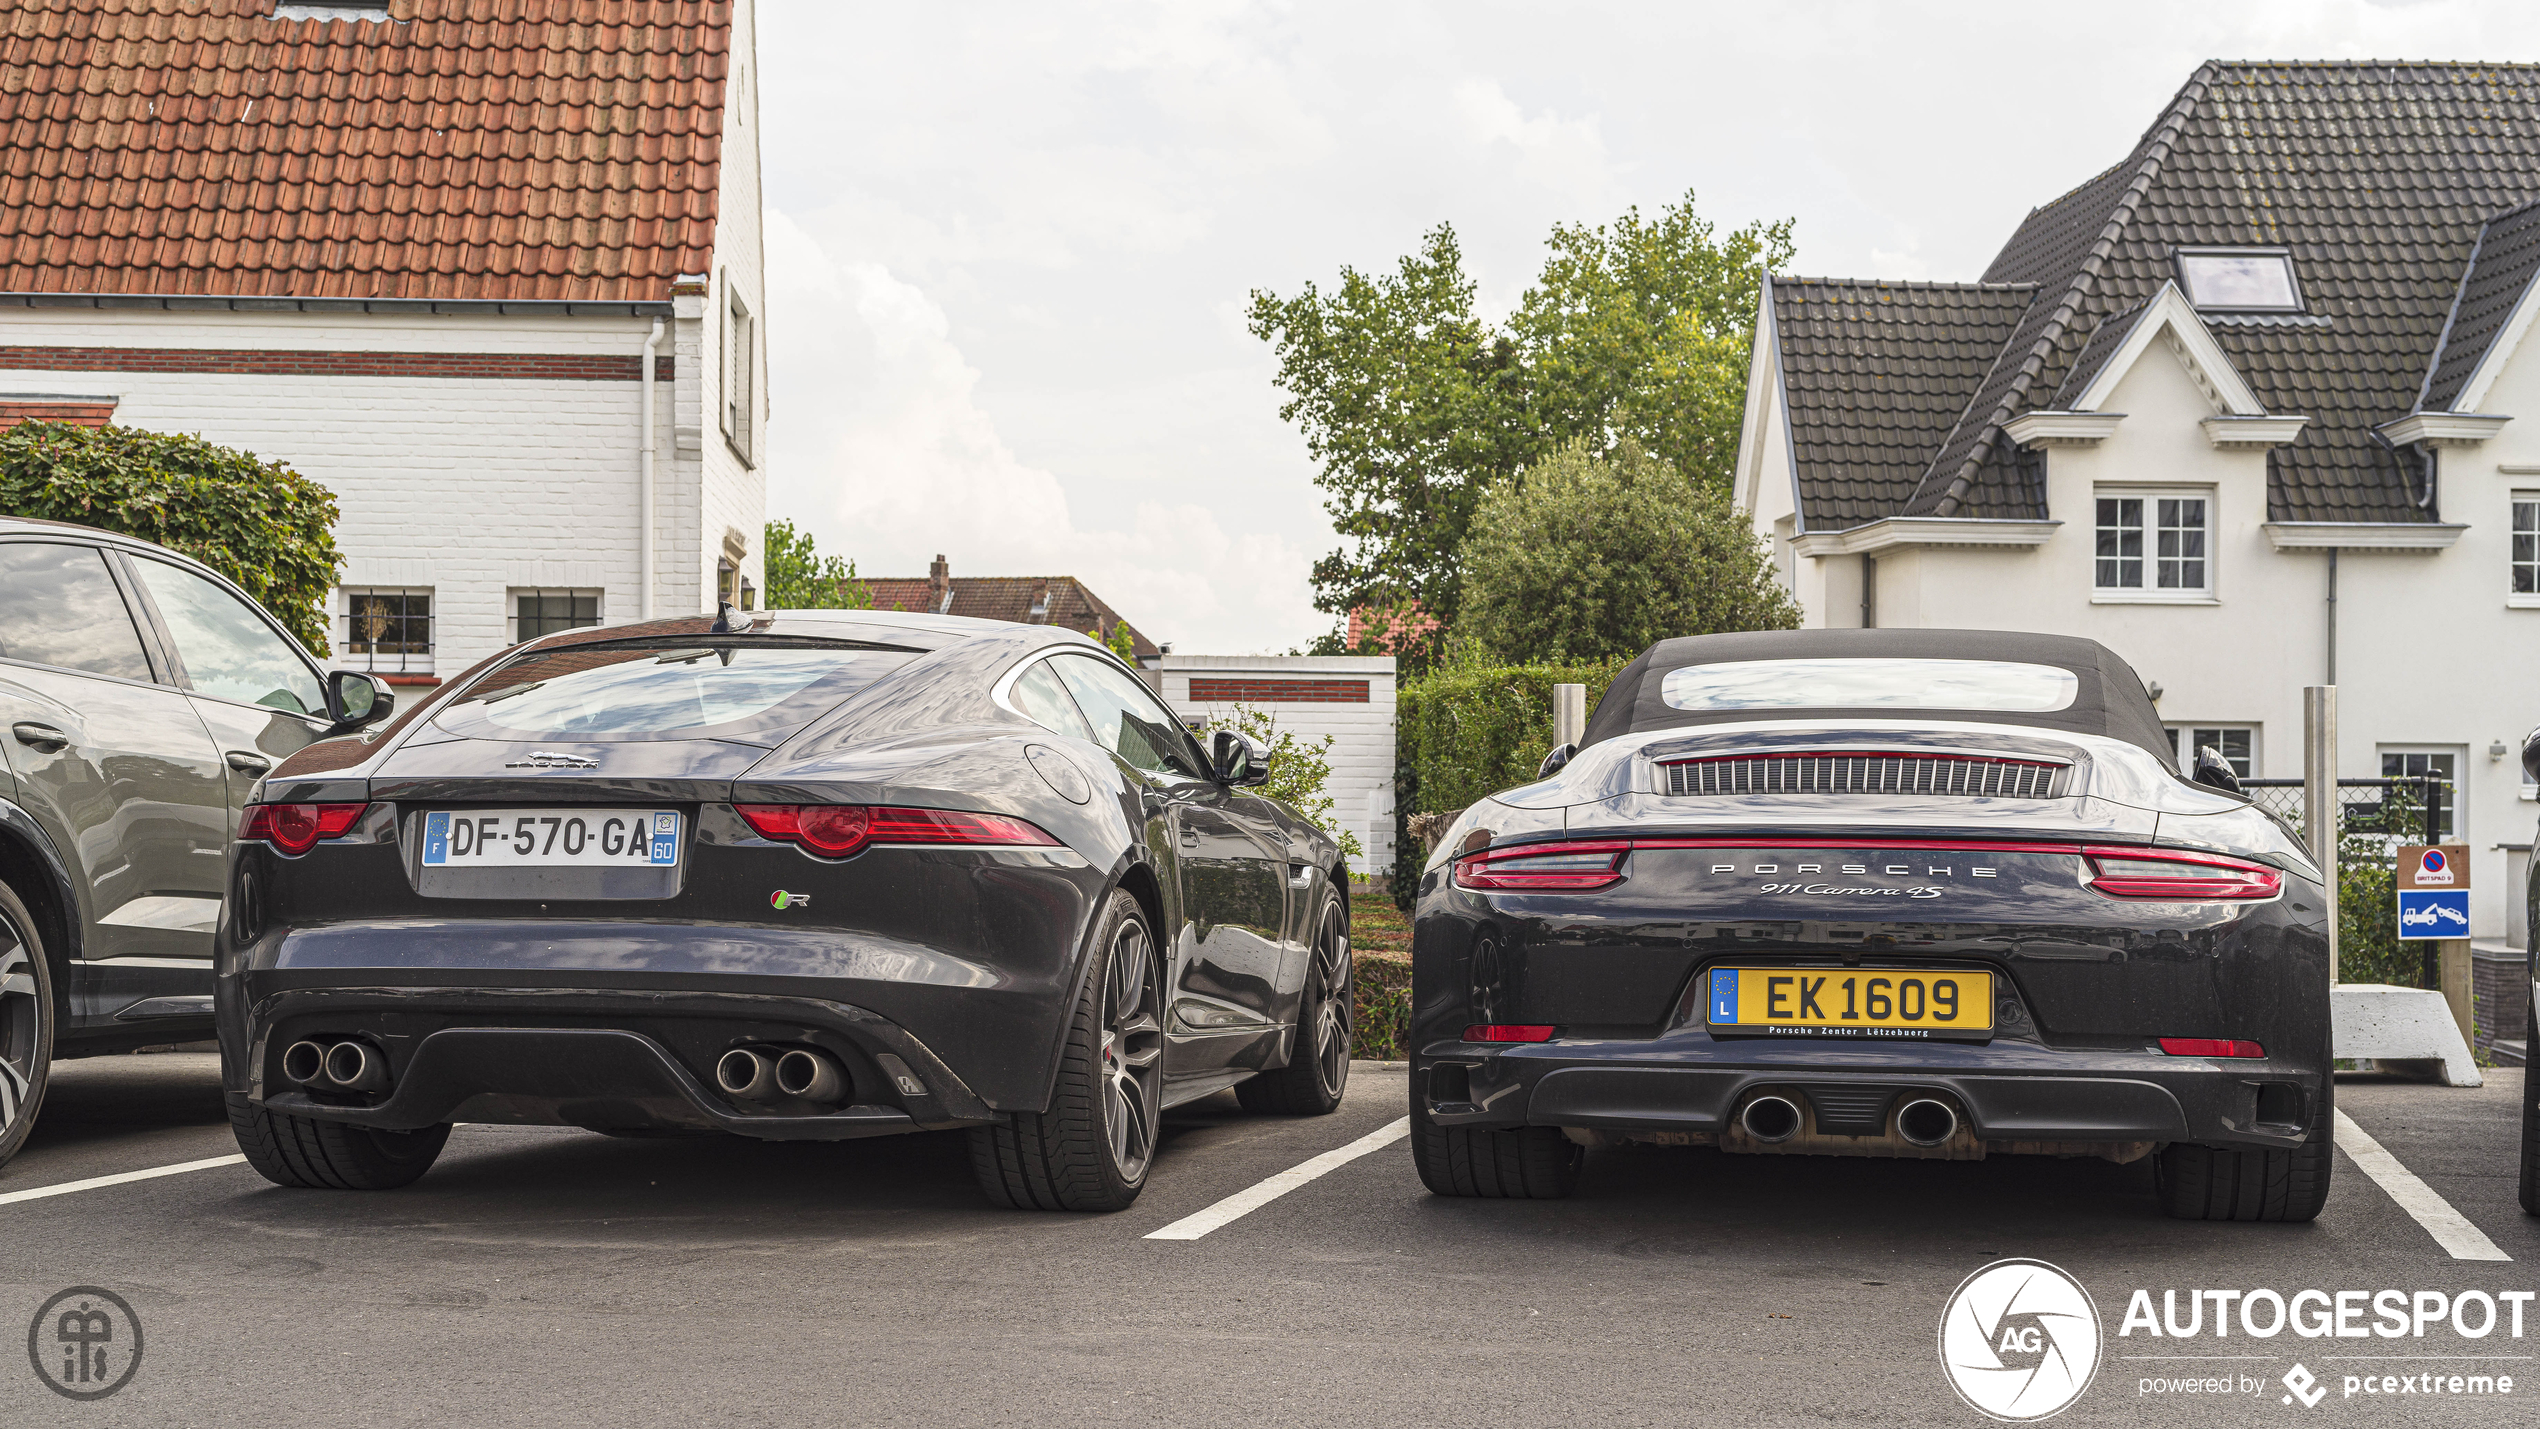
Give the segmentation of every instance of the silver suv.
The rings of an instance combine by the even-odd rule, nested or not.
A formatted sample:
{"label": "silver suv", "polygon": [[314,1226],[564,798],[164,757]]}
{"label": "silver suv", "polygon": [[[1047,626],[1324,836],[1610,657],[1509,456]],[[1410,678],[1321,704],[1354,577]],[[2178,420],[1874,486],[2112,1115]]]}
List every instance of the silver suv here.
{"label": "silver suv", "polygon": [[0,517],[0,720],[7,765],[0,773],[0,1162],[21,1146],[40,1106],[54,1059],[211,1036],[213,938],[224,889],[227,850],[248,791],[266,769],[312,741],[386,717],[393,700],[369,674],[322,671],[292,636],[234,586],[202,565],[148,542],[74,525]]}

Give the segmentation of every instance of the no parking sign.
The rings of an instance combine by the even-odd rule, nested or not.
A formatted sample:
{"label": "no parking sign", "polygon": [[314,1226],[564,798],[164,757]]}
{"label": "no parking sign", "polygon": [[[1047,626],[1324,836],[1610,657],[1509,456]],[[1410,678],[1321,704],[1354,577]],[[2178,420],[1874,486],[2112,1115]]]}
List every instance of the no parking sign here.
{"label": "no parking sign", "polygon": [[2403,940],[2457,939],[2470,937],[2470,866],[2466,844],[2443,845],[2403,845],[2399,851],[2395,879],[2398,908],[2398,937]]}

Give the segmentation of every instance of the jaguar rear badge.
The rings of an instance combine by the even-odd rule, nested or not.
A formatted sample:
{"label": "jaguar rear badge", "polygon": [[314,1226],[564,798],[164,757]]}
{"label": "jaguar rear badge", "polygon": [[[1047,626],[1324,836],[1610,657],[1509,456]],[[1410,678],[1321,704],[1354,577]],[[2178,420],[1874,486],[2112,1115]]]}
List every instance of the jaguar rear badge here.
{"label": "jaguar rear badge", "polygon": [[780,911],[800,907],[806,907],[810,900],[808,895],[780,890],[772,892],[770,899],[771,905]]}
{"label": "jaguar rear badge", "polygon": [[505,768],[543,768],[588,769],[596,768],[598,760],[569,753],[546,751],[532,751],[524,759],[507,763]]}

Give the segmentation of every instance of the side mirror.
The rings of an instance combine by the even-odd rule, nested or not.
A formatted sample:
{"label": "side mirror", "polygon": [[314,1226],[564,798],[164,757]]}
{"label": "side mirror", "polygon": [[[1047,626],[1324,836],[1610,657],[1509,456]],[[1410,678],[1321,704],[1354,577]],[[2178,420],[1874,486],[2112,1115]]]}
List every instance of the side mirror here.
{"label": "side mirror", "polygon": [[2212,746],[2199,746],[2195,762],[2194,781],[2229,793],[2246,797],[2241,781],[2226,759]]}
{"label": "side mirror", "polygon": [[1564,743],[1553,748],[1545,757],[1538,769],[1538,779],[1547,778],[1561,770],[1577,754],[1578,746],[1574,743]]}
{"label": "side mirror", "polygon": [[394,710],[394,694],[372,674],[348,670],[339,670],[327,674],[325,688],[328,713],[340,730],[361,728],[388,718]]}
{"label": "side mirror", "polygon": [[1269,775],[1269,750],[1262,742],[1238,731],[1220,729],[1210,739],[1210,753],[1214,777],[1220,782],[1235,787],[1259,786],[1266,782]]}
{"label": "side mirror", "polygon": [[2535,729],[2527,737],[2521,755],[2522,766],[2527,776],[2535,781],[2540,781],[2540,729]]}

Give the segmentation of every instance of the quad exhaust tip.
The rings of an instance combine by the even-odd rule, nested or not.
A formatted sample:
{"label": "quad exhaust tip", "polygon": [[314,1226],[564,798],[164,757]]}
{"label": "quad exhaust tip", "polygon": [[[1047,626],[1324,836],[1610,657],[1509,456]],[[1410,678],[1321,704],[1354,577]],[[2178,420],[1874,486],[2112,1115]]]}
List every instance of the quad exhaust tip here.
{"label": "quad exhaust tip", "polygon": [[830,1106],[844,1099],[851,1086],[839,1063],[824,1053],[803,1047],[781,1049],[744,1047],[728,1051],[717,1061],[715,1072],[717,1085],[728,1097],[759,1103],[792,1099]]}
{"label": "quad exhaust tip", "polygon": [[296,1085],[305,1085],[322,1077],[327,1053],[327,1047],[320,1042],[305,1039],[290,1044],[283,1056],[282,1069],[286,1079]]}
{"label": "quad exhaust tip", "polygon": [[[385,1090],[391,1082],[385,1056],[365,1043],[349,1039],[337,1042],[326,1049],[322,1065],[324,1082],[332,1088],[343,1091],[375,1092]],[[286,1071],[293,1051],[296,1047],[286,1050]]]}
{"label": "quad exhaust tip", "polygon": [[1947,1103],[1925,1097],[1907,1103],[1897,1112],[1896,1123],[1899,1136],[1910,1144],[1920,1147],[1935,1147],[1947,1142],[1957,1133],[1959,1117]]}
{"label": "quad exhaust tip", "polygon": [[1797,1135],[1802,1125],[1802,1116],[1796,1104],[1784,1097],[1767,1095],[1756,1097],[1749,1101],[1740,1116],[1740,1123],[1750,1137],[1763,1144],[1779,1144]]}
{"label": "quad exhaust tip", "polygon": [[727,1052],[717,1061],[715,1074],[718,1087],[727,1095],[743,1100],[762,1101],[774,1096],[776,1087],[775,1060],[751,1048],[738,1048]]}
{"label": "quad exhaust tip", "polygon": [[838,1065],[827,1056],[807,1049],[797,1048],[785,1051],[776,1061],[775,1072],[777,1088],[782,1094],[825,1105],[837,1103],[846,1093],[847,1083]]}

